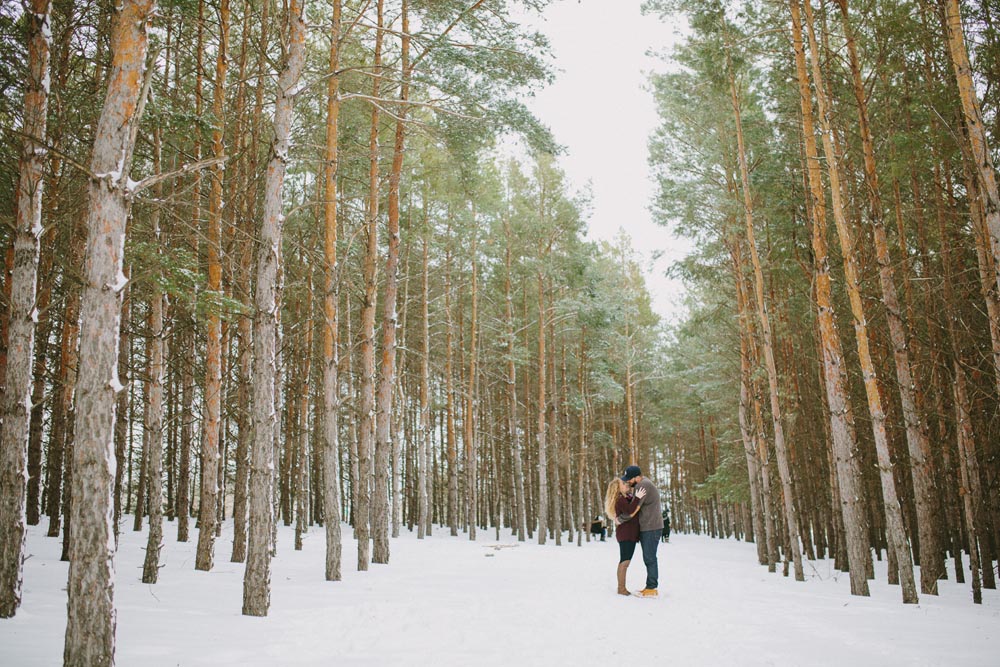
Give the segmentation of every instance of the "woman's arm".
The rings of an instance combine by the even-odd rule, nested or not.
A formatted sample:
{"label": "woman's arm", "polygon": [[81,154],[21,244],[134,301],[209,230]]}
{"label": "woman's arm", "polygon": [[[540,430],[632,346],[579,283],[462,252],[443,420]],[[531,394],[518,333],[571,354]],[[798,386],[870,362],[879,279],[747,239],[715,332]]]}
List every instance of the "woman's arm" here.
{"label": "woman's arm", "polygon": [[637,503],[635,508],[630,515],[633,517],[638,513],[641,508],[643,503],[643,499],[646,494],[646,489],[640,487],[633,498],[633,501]]}
{"label": "woman's arm", "polygon": [[619,515],[625,515],[631,517],[635,515],[641,505],[639,499],[635,497],[629,497],[621,496],[616,505],[616,510]]}

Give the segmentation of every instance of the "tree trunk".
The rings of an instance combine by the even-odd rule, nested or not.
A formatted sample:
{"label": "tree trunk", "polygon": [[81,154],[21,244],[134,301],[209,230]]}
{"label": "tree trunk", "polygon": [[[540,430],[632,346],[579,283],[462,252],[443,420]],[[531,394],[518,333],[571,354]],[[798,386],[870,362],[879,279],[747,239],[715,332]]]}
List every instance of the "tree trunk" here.
{"label": "tree trunk", "polygon": [[[430,379],[429,367],[430,361],[429,284],[429,244],[427,238],[429,231],[425,231],[425,237],[422,242],[422,286],[421,290],[422,328],[420,398],[420,417],[418,431],[418,446],[417,469],[418,539],[423,539],[431,520],[431,509],[429,505],[428,491],[432,472],[429,468],[432,443],[432,429],[429,391]],[[425,208],[425,227],[427,225]]]}
{"label": "tree trunk", "polygon": [[549,516],[548,507],[549,500],[548,495],[547,463],[546,374],[546,326],[545,293],[543,275],[540,269],[537,276],[538,290],[538,366],[537,433],[538,499],[537,503],[538,529],[538,542],[541,546],[546,543]]}
{"label": "tree trunk", "polygon": [[447,516],[451,536],[458,536],[458,484],[459,478],[456,435],[455,428],[455,402],[453,349],[454,345],[454,325],[452,315],[452,252],[451,215],[449,210],[448,222],[445,279],[446,354],[445,369],[446,415],[447,475],[446,485],[447,489]]}
{"label": "tree trunk", "polygon": [[730,69],[729,76],[730,91],[737,131],[738,153],[748,246],[753,267],[755,295],[766,369],[768,376],[771,412],[779,474],[782,486],[786,523],[791,543],[795,577],[796,581],[804,581],[804,574],[801,561],[800,530],[795,504],[795,493],[793,487],[788,453],[785,442],[776,365],[774,356],[772,331],[764,293],[764,282],[754,234],[753,199],[749,181],[749,171],[746,158],[739,99],[734,75]]}
{"label": "tree trunk", "polygon": [[141,85],[146,68],[147,26],[156,10],[154,0],[124,0],[115,11],[111,45],[113,57],[104,106],[97,125],[90,169],[88,231],[85,265],[80,353],[88,362],[79,369],[76,397],[76,414],[71,513],[74,530],[70,537],[70,560],[68,582],[68,619],[65,636],[64,664],[72,666],[114,665],[115,631],[113,526],[111,521],[114,468],[113,432],[117,393],[122,387],[118,379],[118,360],[125,231],[129,205],[128,175],[146,87]]}
{"label": "tree trunk", "polygon": [[[158,287],[154,288],[151,306],[150,320],[151,352],[149,366],[149,398],[148,420],[146,427],[148,431],[147,485],[149,490],[148,510],[149,514],[149,529],[142,578],[143,583],[152,584],[157,582],[159,563],[159,554],[162,543],[162,509],[163,505],[162,490],[162,462],[163,398],[162,386],[165,356],[163,330],[163,296]],[[154,237],[159,240],[158,213],[154,212]]]}
{"label": "tree trunk", "polygon": [[980,193],[986,224],[989,231],[994,262],[994,278],[998,292],[1000,292],[1000,197],[990,148],[966,46],[959,0],[941,0],[944,10],[946,36],[968,134],[968,142],[980,188]]}
{"label": "tree trunk", "polygon": [[193,440],[193,412],[195,385],[193,369],[194,339],[193,332],[187,331],[179,336],[179,343],[182,347],[181,358],[181,418],[179,446],[178,477],[176,504],[176,513],[178,518],[177,533],[177,542],[187,542],[189,538],[189,519],[192,513],[191,504],[191,447]]}
{"label": "tree trunk", "polygon": [[[960,360],[956,359],[953,366],[955,381],[953,386],[956,415],[956,429],[957,433],[960,480],[959,494],[962,498],[972,582],[973,602],[982,605],[982,583],[981,579],[982,563],[980,559],[979,540],[976,512],[976,496],[974,489],[975,480],[974,475],[978,475],[978,467],[969,463],[975,463],[974,437],[970,416],[967,411],[968,401],[966,393],[966,376]],[[986,565],[992,567],[991,563]]]}
{"label": "tree trunk", "polygon": [[[49,349],[48,341],[53,322],[48,310],[52,291],[52,283],[45,281],[38,287],[37,308],[40,313],[36,340],[33,376],[32,403],[29,427],[27,505],[26,517],[28,525],[39,525],[41,516],[42,484],[42,464],[44,420],[46,408],[51,411],[52,400],[46,400],[46,378],[48,377]],[[54,248],[50,248],[42,256],[39,275],[48,275],[51,270],[55,253]],[[47,235],[45,245],[50,247],[55,236],[54,229]],[[116,498],[121,496],[116,492]]]}
{"label": "tree trunk", "polygon": [[[73,397],[76,387],[78,355],[80,303],[80,287],[70,283],[65,299],[62,330],[60,338],[60,355],[58,379],[54,384],[54,395],[48,454],[48,480],[46,510],[49,517],[48,537],[57,537],[60,533],[63,510],[67,511],[70,498],[69,491],[62,482],[62,478],[69,476],[72,463],[72,441],[66,434],[72,430],[73,410]],[[85,222],[81,220],[80,224],[74,225],[74,233],[70,237],[69,265],[74,272],[80,269],[84,250],[87,240]]]}
{"label": "tree trunk", "polygon": [[750,392],[749,385],[752,372],[750,360],[750,346],[748,342],[752,332],[744,291],[745,283],[742,267],[742,259],[734,241],[731,251],[736,282],[737,314],[740,322],[741,344],[741,374],[739,410],[738,417],[746,458],[751,498],[751,513],[759,563],[763,565],[769,565],[767,546],[771,531],[765,528],[758,483],[761,477],[761,462],[758,458],[756,438],[760,435],[755,432],[750,413]]}
{"label": "tree trunk", "polygon": [[979,549],[988,538],[983,522],[985,517],[976,451],[975,433],[973,428],[971,404],[968,394],[968,382],[963,363],[964,352],[967,335],[957,325],[962,321],[955,309],[956,297],[954,288],[956,268],[950,236],[953,231],[947,227],[943,211],[939,208],[937,215],[941,246],[940,250],[944,281],[943,307],[948,342],[952,352],[953,390],[954,408],[956,412],[955,434],[958,460],[959,500],[965,521],[965,534],[970,563],[971,584],[974,604],[982,604],[982,587],[985,567],[993,567],[991,562],[984,563],[981,555],[986,549]]}
{"label": "tree trunk", "polygon": [[338,70],[340,66],[341,0],[333,0],[329,61],[330,76],[327,85],[327,113],[324,174],[324,304],[323,381],[323,506],[326,542],[325,577],[327,581],[339,581],[341,577],[341,557],[342,553],[339,448],[339,418],[340,402],[339,381],[339,318],[338,303],[340,282],[338,272],[337,247],[337,178],[339,165],[338,142],[339,114],[340,110]]}
{"label": "tree trunk", "polygon": [[886,309],[905,426],[917,515],[921,576],[921,591],[926,594],[937,594],[937,582],[944,565],[935,530],[936,520],[937,492],[934,483],[930,445],[926,422],[922,420],[917,408],[906,334],[900,305],[895,286],[884,222],[884,212],[882,204],[866,95],[852,29],[849,18],[847,0],[837,0],[840,6],[847,45],[854,92],[859,111],[859,125],[864,155],[865,173],[872,228],[878,262],[882,299]]}
{"label": "tree trunk", "polygon": [[469,527],[469,539],[474,542],[476,538],[477,508],[477,477],[478,455],[476,444],[475,427],[477,360],[477,331],[478,321],[477,298],[477,231],[475,227],[475,207],[473,203],[473,227],[471,243],[471,306],[469,372],[466,393],[466,402],[463,421],[466,466],[467,520]]}
{"label": "tree trunk", "polygon": [[[377,293],[378,226],[379,204],[379,106],[372,103],[369,145],[369,176],[368,205],[365,222],[366,246],[363,268],[365,290],[361,319],[361,352],[362,362],[360,392],[360,424],[358,444],[359,476],[358,502],[355,512],[355,526],[358,542],[358,570],[367,570],[369,565],[370,535],[379,541],[378,548],[385,547],[387,553],[388,545],[381,542],[381,520],[387,517],[386,490],[379,490],[379,480],[385,480],[385,473],[378,470],[378,459],[373,472],[371,459],[375,442],[376,412],[375,318]],[[375,50],[372,68],[373,83],[372,98],[379,99],[382,75],[382,50],[384,27],[384,1],[377,0],[377,16]],[[379,551],[376,557],[389,556]],[[371,483],[374,472],[375,484]]]}
{"label": "tree trunk", "polygon": [[0,415],[2,426],[0,433],[0,618],[13,617],[21,601],[22,583],[22,567],[26,537],[26,517],[28,474],[28,445],[36,323],[38,318],[36,303],[40,247],[44,170],[51,34],[50,25],[50,0],[32,0],[27,14],[28,32],[28,78],[25,91],[22,130],[25,136],[19,161],[13,266],[10,278],[9,324],[7,342],[7,361]]}
{"label": "tree trunk", "polygon": [[[377,390],[374,463],[375,467],[372,515],[373,563],[389,563],[389,532],[390,501],[389,496],[389,461],[392,448],[391,429],[393,418],[393,392],[396,382],[396,354],[399,246],[399,210],[400,184],[405,145],[405,131],[406,103],[409,93],[409,67],[408,63],[410,42],[407,1],[402,1],[401,65],[403,78],[400,95],[401,104],[398,108],[393,156],[389,179],[387,228],[388,244],[385,269],[385,287],[382,324],[382,360]],[[378,189],[377,180],[372,183],[371,201],[378,202]],[[378,111],[373,104],[373,133],[377,133]],[[376,77],[374,97],[378,97],[380,79]],[[377,216],[377,204],[373,204],[373,211]]]}
{"label": "tree trunk", "polygon": [[856,442],[846,383],[846,370],[833,308],[826,233],[826,208],[812,117],[812,105],[802,37],[802,27],[798,0],[790,0],[793,41],[802,115],[802,121],[809,180],[809,209],[813,218],[812,231],[817,305],[825,382],[836,463],[841,505],[846,536],[852,595],[869,595],[867,573],[870,556],[863,505],[860,501],[862,491],[859,465],[855,456]]}
{"label": "tree trunk", "polygon": [[918,599],[912,571],[912,560],[903,525],[902,514],[894,479],[885,422],[886,418],[869,344],[868,327],[860,290],[860,277],[855,254],[855,242],[853,233],[847,222],[842,199],[841,178],[838,154],[835,148],[831,115],[821,68],[810,0],[804,0],[806,25],[810,43],[810,53],[825,156],[830,180],[831,201],[835,223],[840,241],[847,290],[854,324],[857,347],[871,419],[884,505],[888,546],[892,551],[898,569],[904,603],[917,603]]}
{"label": "tree trunk", "polygon": [[279,76],[273,123],[274,132],[265,182],[264,214],[255,264],[256,280],[254,335],[253,413],[254,433],[249,486],[249,542],[244,580],[243,615],[267,616],[270,600],[270,577],[273,467],[276,415],[275,403],[277,311],[277,292],[280,268],[283,217],[282,208],[282,189],[288,157],[295,90],[304,65],[306,31],[303,0],[289,0],[287,20],[287,33],[284,37],[286,58]]}
{"label": "tree trunk", "polygon": [[295,550],[302,550],[302,535],[308,531],[309,483],[309,406],[313,329],[313,280],[311,267],[308,271],[306,287],[306,305],[298,320],[303,323],[305,329],[303,336],[301,366],[299,371],[297,400],[299,404],[298,411],[297,454],[297,464],[295,468],[296,494]]}
{"label": "tree trunk", "polygon": [[505,321],[507,341],[507,389],[505,393],[507,400],[507,431],[513,460],[514,510],[514,518],[518,540],[525,541],[526,521],[523,466],[517,414],[518,409],[516,383],[516,372],[515,349],[516,338],[514,327],[511,284],[512,280],[511,258],[513,242],[509,218],[504,217],[504,227],[506,240],[504,289],[505,293]]}
{"label": "tree trunk", "polygon": [[[149,529],[142,578],[143,583],[152,584],[157,582],[163,531],[162,520],[163,501],[162,496],[163,389],[163,380],[165,372],[164,296],[158,282],[153,280],[153,291],[149,313],[150,341],[147,420],[143,429],[148,432],[147,477],[147,485],[149,489]],[[152,213],[153,234],[158,256],[161,248],[160,209],[156,206]],[[161,139],[159,127],[154,132],[154,170],[158,175],[161,170]],[[156,186],[156,200],[162,199],[162,187]]]}
{"label": "tree trunk", "polygon": [[[209,307],[206,352],[206,377],[204,397],[204,416],[201,458],[201,490],[198,541],[195,566],[197,570],[210,571],[214,563],[214,542],[219,520],[217,513],[219,486],[219,444],[220,440],[222,345],[221,322],[217,307]],[[215,158],[222,158],[224,151],[224,121],[225,83],[228,66],[228,49],[230,18],[229,0],[221,0],[219,7],[219,34],[213,92],[213,104],[212,153]],[[221,296],[221,249],[224,165],[220,162],[213,167],[210,186],[209,215],[207,235],[208,277],[207,290]]]}

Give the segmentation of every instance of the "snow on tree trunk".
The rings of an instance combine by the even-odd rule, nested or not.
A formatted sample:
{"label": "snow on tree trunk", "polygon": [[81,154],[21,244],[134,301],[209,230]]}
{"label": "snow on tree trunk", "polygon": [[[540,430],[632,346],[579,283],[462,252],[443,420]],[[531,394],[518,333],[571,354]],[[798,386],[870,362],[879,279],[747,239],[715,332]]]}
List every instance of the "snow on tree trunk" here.
{"label": "snow on tree trunk", "polygon": [[28,34],[28,76],[26,84],[22,130],[25,136],[19,163],[12,267],[10,277],[6,374],[0,406],[0,580],[0,617],[7,618],[14,616],[21,601],[22,587],[22,567],[25,543],[28,472],[28,444],[34,359],[35,329],[38,316],[35,303],[42,224],[42,198],[48,97],[50,76],[49,67],[51,38],[50,19],[50,0],[31,0],[27,14]]}
{"label": "snow on tree trunk", "polygon": [[255,295],[253,401],[254,438],[251,456],[249,491],[249,534],[247,560],[244,578],[243,615],[267,616],[270,600],[270,577],[273,469],[276,414],[275,398],[277,311],[277,292],[281,258],[282,212],[282,189],[288,158],[294,95],[304,64],[306,31],[303,0],[290,0],[288,9],[285,63],[279,76],[273,123],[274,136],[266,172],[264,212],[256,258],[256,291]]}
{"label": "snow on tree trunk", "polygon": [[114,664],[116,612],[114,606],[114,546],[112,494],[115,468],[113,435],[117,392],[122,389],[118,376],[118,360],[125,231],[129,208],[128,174],[141,110],[142,85],[148,41],[147,26],[155,12],[155,0],[124,0],[115,10],[111,41],[112,59],[106,98],[97,125],[90,168],[88,230],[85,259],[80,356],[88,361],[79,368],[76,393],[71,516],[73,531],[70,536],[70,560],[68,580],[68,619],[65,636],[64,665],[90,667]]}

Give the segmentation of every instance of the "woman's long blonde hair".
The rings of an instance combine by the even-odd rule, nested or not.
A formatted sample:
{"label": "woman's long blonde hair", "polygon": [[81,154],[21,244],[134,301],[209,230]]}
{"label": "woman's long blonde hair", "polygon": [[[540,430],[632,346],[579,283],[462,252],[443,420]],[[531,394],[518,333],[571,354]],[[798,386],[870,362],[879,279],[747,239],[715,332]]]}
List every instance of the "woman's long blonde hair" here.
{"label": "woman's long blonde hair", "polygon": [[605,510],[608,517],[613,521],[616,519],[617,515],[616,508],[617,500],[621,495],[619,479],[613,479],[610,483],[607,490],[605,500]]}

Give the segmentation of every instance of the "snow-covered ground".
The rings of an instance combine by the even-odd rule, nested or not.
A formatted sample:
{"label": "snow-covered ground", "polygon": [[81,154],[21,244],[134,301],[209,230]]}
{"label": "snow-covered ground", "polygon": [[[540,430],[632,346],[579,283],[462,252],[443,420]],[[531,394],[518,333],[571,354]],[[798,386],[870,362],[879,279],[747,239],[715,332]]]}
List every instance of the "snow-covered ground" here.
{"label": "snow-covered ground", "polygon": [[[612,542],[537,546],[503,536],[498,544],[494,531],[481,531],[477,543],[439,529],[423,542],[408,532],[392,543],[391,565],[371,565],[369,572],[356,572],[356,546],[345,527],[344,578],[340,583],[323,581],[324,538],[322,529],[311,530],[300,553],[292,549],[292,529],[280,527],[278,557],[273,561],[271,610],[267,619],[241,616],[243,565],[230,563],[231,522],[217,542],[215,571],[194,571],[195,533],[186,545],[175,542],[175,524],[166,523],[159,584],[140,583],[145,536],[125,528],[117,561],[117,664],[123,666],[213,665],[607,665],[618,660],[640,665],[1000,665],[1000,594],[985,590],[983,606],[972,605],[969,586],[942,581],[940,597],[921,596],[920,605],[902,605],[898,589],[884,584],[884,562],[869,599],[849,596],[849,581],[827,562],[807,564],[807,582],[799,583],[756,565],[754,545],[679,534],[660,548],[661,598],[653,601],[615,595],[616,544]],[[67,564],[59,562],[59,541],[32,527],[29,536],[22,607],[14,619],[0,621],[0,666],[59,665],[62,655]],[[629,588],[642,588],[645,571],[638,553],[629,572]]]}

